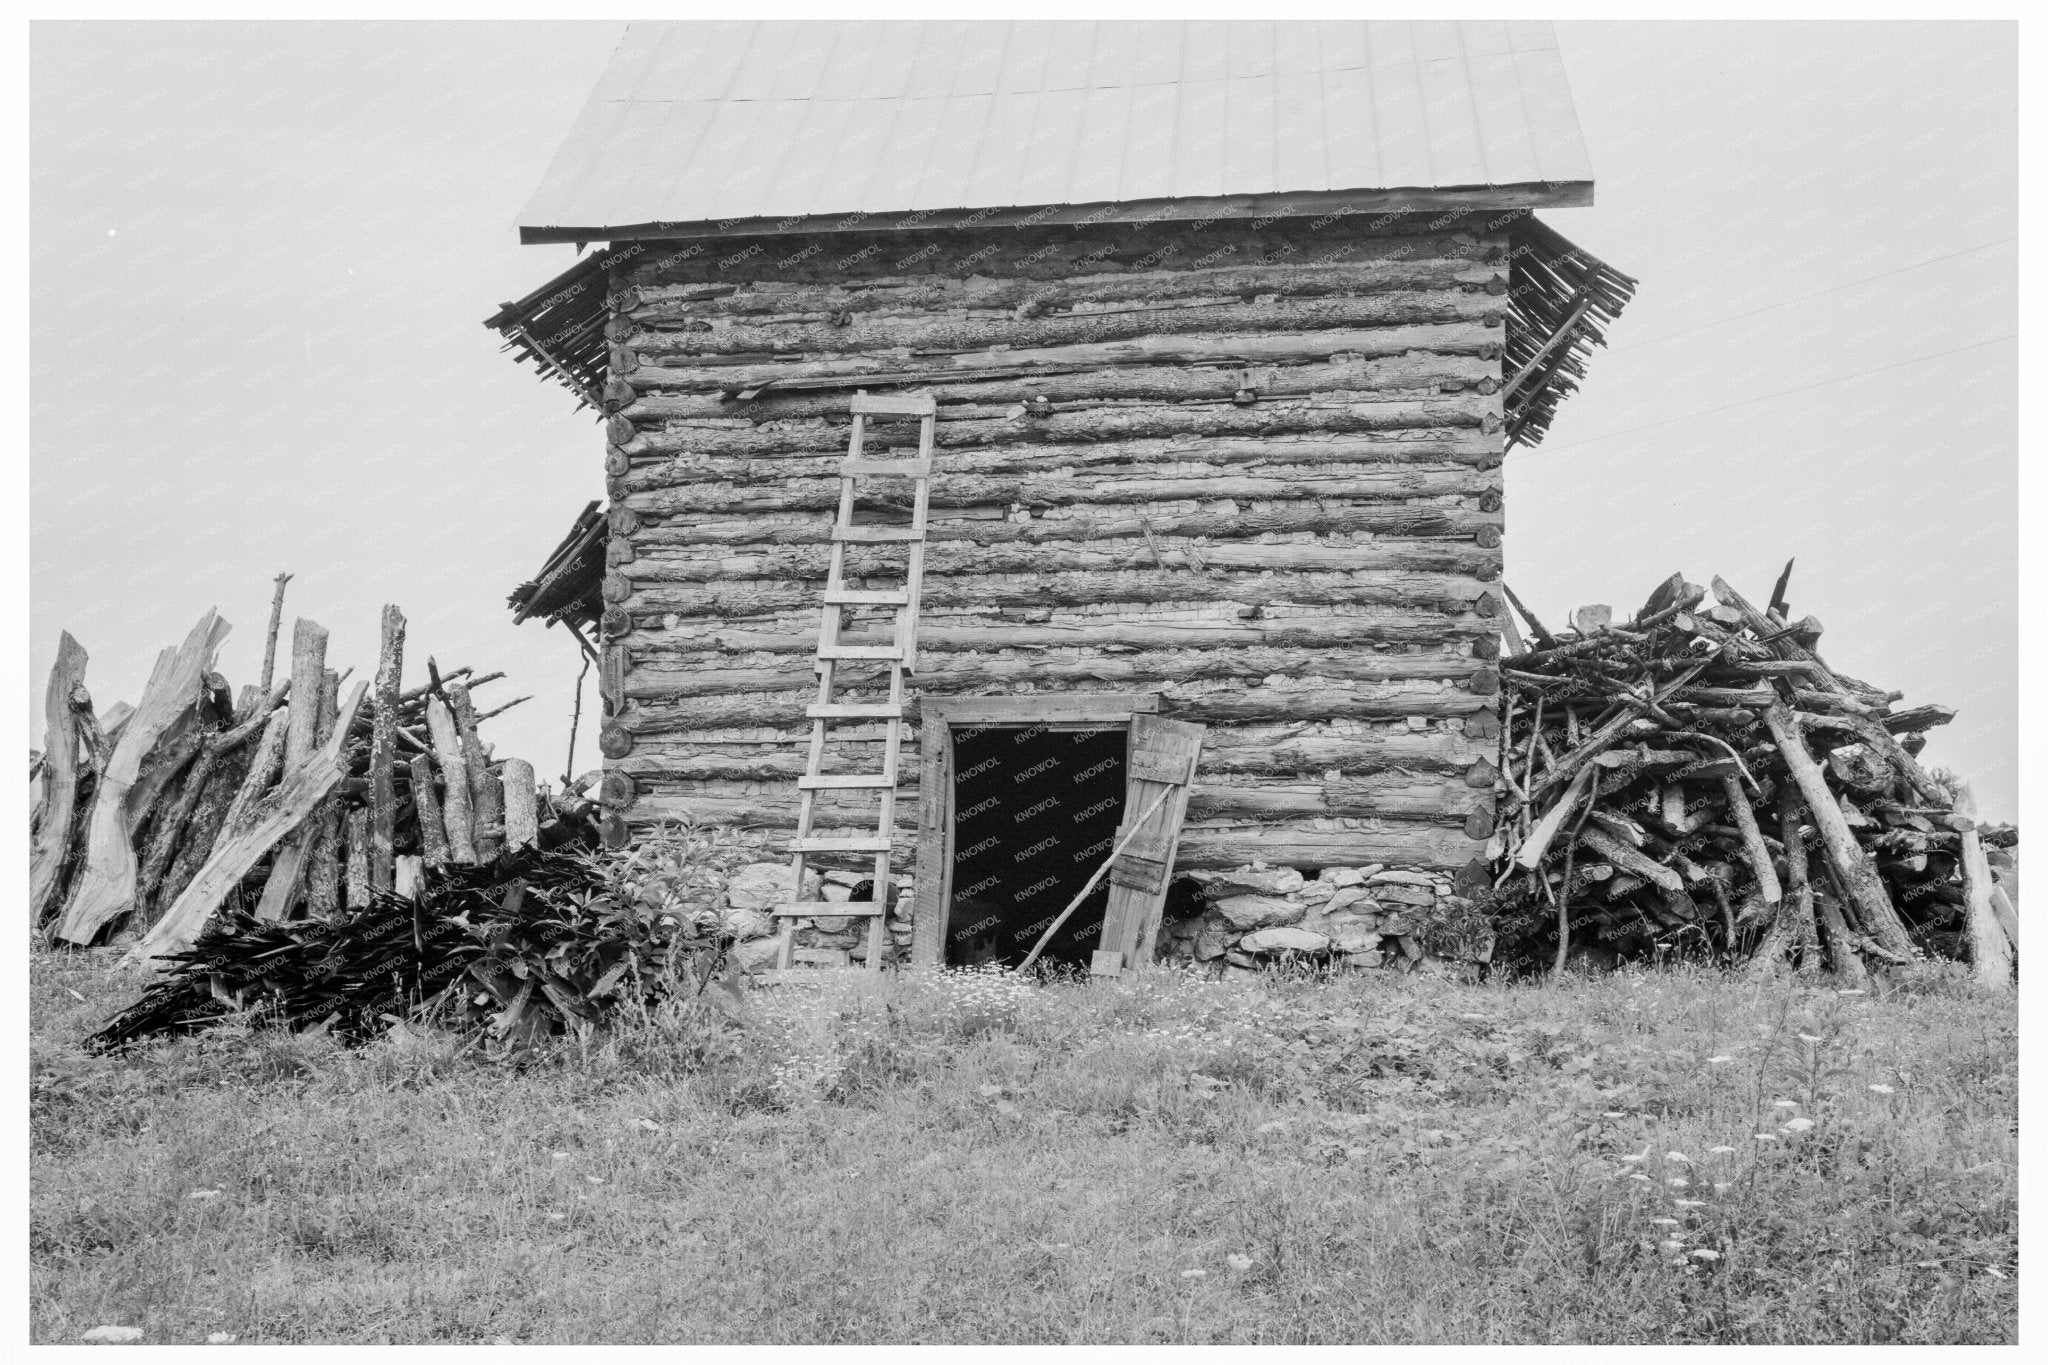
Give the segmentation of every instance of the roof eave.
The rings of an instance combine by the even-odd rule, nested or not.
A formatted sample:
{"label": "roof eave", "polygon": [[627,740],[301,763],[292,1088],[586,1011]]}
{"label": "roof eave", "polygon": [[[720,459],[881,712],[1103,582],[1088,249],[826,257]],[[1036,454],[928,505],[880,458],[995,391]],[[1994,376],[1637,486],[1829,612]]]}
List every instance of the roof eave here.
{"label": "roof eave", "polygon": [[1086,204],[940,210],[870,214],[858,212],[695,221],[575,226],[520,225],[521,244],[771,236],[841,232],[882,232],[953,227],[1022,227],[1277,217],[1312,217],[1330,214],[1397,213],[1585,207],[1594,204],[1594,182],[1582,180],[1520,184],[1293,192],[1273,194],[1167,198]]}

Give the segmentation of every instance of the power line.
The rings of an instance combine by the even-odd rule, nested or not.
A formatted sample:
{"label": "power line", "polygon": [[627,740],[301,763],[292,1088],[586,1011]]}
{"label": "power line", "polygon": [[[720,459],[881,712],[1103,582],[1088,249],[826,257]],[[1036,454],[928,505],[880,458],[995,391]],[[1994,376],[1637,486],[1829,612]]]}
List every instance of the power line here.
{"label": "power line", "polygon": [[2007,334],[1948,350],[1876,367],[1833,378],[1666,419],[1557,446],[1527,447],[1529,455],[1545,451],[1565,450],[1770,400],[1845,382],[1868,375],[1913,365],[1964,352],[2016,338],[2017,334]]}
{"label": "power line", "polygon": [[1764,313],[1886,278],[2016,241],[2016,235],[2001,239],[1851,281],[1745,312],[1626,345],[1604,349],[1605,354],[1617,354],[1652,345],[1674,338]]}

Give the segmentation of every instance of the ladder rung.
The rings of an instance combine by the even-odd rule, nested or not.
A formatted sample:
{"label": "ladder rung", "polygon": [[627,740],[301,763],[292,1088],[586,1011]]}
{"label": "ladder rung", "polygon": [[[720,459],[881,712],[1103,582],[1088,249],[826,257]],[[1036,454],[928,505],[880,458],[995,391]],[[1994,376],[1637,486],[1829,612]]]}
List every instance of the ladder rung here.
{"label": "ladder rung", "polygon": [[930,416],[936,413],[936,398],[930,394],[871,395],[858,391],[851,399],[850,411],[855,414]]}
{"label": "ladder rung", "polygon": [[816,658],[823,659],[875,660],[900,661],[903,657],[902,651],[895,646],[876,646],[826,645],[820,644]]}
{"label": "ladder rung", "polygon": [[889,718],[902,718],[905,709],[901,704],[889,703],[824,703],[807,706],[807,717],[812,719]]}
{"label": "ladder rung", "polygon": [[842,477],[867,476],[884,476],[926,478],[931,475],[931,461],[927,459],[898,460],[880,459],[876,460],[847,458],[841,462],[840,473]]}
{"label": "ladder rung", "polygon": [[840,590],[826,590],[822,601],[827,605],[874,605],[907,606],[909,602],[908,589],[870,590]]}
{"label": "ladder rung", "polygon": [[856,526],[834,526],[832,534],[833,541],[872,543],[922,541],[926,538],[923,529],[910,526],[880,525],[860,525]]}
{"label": "ladder rung", "polygon": [[892,851],[893,844],[889,837],[878,835],[861,836],[808,836],[789,840],[788,849],[791,853],[865,852],[875,853]]}
{"label": "ladder rung", "polygon": [[799,790],[894,788],[899,784],[892,774],[834,774],[830,775],[801,775],[796,779]]}
{"label": "ladder rung", "polygon": [[858,917],[869,918],[884,912],[885,907],[869,901],[859,902],[842,902],[820,901],[777,904],[770,907],[768,913],[773,916],[819,917],[824,916]]}

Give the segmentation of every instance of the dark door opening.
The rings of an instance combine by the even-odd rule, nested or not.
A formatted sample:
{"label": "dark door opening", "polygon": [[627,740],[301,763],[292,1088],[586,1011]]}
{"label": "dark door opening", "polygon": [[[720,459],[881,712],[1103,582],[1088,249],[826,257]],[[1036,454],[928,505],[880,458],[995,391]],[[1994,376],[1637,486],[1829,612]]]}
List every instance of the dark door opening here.
{"label": "dark door opening", "polygon": [[[945,959],[947,965],[1017,965],[1110,852],[1124,811],[1127,735],[1124,729],[1065,731],[1036,726],[954,728],[953,863]],[[1098,944],[1110,887],[1106,878],[1067,920],[1039,960],[1085,968]]]}

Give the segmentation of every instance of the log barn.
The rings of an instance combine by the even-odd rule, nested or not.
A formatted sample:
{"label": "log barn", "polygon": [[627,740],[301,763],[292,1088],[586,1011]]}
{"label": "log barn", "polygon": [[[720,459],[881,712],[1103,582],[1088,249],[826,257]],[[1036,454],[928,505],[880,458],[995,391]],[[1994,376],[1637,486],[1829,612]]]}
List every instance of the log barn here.
{"label": "log barn", "polygon": [[[1537,442],[1635,285],[1535,216],[1593,202],[1593,180],[1554,36],[1546,23],[763,23],[633,24],[518,222],[523,241],[585,248],[577,265],[488,319],[515,357],[566,387],[600,420],[608,491],[512,602],[519,615],[567,625],[599,664],[607,837],[617,844],[676,817],[762,829],[808,859],[754,899],[786,962],[1020,962],[1113,851],[1114,866],[1042,950],[1047,958],[1113,972],[1175,955],[1245,971],[1272,951],[1329,952],[1362,966],[1422,957],[1415,921],[1441,914],[1482,875],[1497,782],[1504,454]],[[871,913],[774,915],[824,898]]]}

